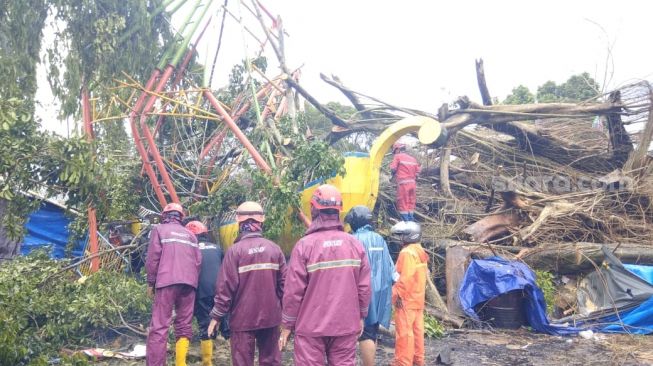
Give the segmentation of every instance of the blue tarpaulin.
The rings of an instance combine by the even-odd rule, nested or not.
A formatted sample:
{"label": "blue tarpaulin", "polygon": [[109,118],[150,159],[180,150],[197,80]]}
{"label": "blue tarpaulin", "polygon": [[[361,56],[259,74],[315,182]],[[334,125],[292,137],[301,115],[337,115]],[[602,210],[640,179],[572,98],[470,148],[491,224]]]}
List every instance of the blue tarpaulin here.
{"label": "blue tarpaulin", "polygon": [[[36,249],[47,248],[51,249],[51,254],[52,258],[59,259],[64,258],[69,237],[68,225],[72,221],[64,214],[64,209],[46,201],[42,201],[40,209],[30,215],[25,227],[27,232],[21,245],[21,254],[26,255]],[[73,257],[81,256],[83,253],[84,242],[79,242],[73,249],[71,253]]]}
{"label": "blue tarpaulin", "polygon": [[521,262],[515,261],[509,261],[499,257],[492,257],[485,259],[478,259],[472,260],[464,276],[459,293],[459,297],[462,307],[466,314],[473,318],[479,319],[474,309],[476,305],[513,290],[523,290],[526,297],[525,302],[527,319],[530,326],[538,331],[556,335],[569,335],[578,333],[580,329],[550,324],[546,314],[546,305],[542,291],[536,284],[535,275],[528,266]]}
{"label": "blue tarpaulin", "polygon": [[[618,333],[653,334],[653,297],[650,297],[649,299],[630,309],[605,317],[599,319],[597,323],[613,323],[603,327],[599,330],[605,332]],[[653,266],[624,264],[624,268],[653,285]]]}

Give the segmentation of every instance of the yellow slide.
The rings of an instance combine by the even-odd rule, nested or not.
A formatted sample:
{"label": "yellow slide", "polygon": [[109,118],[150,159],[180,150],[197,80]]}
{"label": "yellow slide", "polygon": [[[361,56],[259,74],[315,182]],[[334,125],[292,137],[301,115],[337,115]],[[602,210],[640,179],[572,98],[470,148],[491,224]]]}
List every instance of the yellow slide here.
{"label": "yellow slide", "polygon": [[[360,152],[346,153],[344,166],[346,173],[344,177],[339,176],[325,180],[317,180],[306,185],[301,194],[301,208],[306,216],[310,218],[310,200],[315,189],[323,183],[328,183],[337,187],[342,192],[344,205],[341,218],[355,205],[365,205],[373,210],[378,196],[379,180],[381,165],[385,156],[396,141],[402,136],[409,133],[419,132],[420,143],[432,143],[441,135],[440,123],[431,118],[420,116],[412,116],[401,120],[391,125],[381,133],[372,146],[369,153]],[[238,232],[238,226],[232,218],[223,222],[219,228],[220,240],[225,250],[233,244]],[[298,238],[289,234],[282,237],[279,244],[287,255],[289,254]]]}

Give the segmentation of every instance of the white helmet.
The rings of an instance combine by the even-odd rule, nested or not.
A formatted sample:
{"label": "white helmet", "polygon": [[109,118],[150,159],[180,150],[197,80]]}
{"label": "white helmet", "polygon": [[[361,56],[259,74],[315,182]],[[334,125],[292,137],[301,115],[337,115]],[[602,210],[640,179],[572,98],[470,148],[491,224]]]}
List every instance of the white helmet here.
{"label": "white helmet", "polygon": [[421,240],[422,234],[420,225],[418,223],[411,221],[401,221],[394,225],[391,229],[391,234],[399,236],[404,244],[415,243],[419,242]]}

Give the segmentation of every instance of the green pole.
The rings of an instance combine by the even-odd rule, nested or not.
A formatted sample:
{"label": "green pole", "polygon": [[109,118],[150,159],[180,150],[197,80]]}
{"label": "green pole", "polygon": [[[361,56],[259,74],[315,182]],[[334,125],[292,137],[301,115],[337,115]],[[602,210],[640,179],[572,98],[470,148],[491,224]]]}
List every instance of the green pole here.
{"label": "green pole", "polygon": [[[183,36],[181,47],[178,48],[176,53],[170,63],[172,66],[176,66],[183,56],[190,42],[193,35],[196,31],[207,13],[213,1],[214,0],[208,0],[201,13],[197,19],[195,20],[193,25],[189,32]],[[199,3],[193,13],[201,6]]]}

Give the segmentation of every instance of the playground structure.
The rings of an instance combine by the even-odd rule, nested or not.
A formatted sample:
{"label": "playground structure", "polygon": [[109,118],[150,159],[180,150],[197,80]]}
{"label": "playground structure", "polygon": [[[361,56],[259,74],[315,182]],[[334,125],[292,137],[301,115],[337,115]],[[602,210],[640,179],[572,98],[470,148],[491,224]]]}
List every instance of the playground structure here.
{"label": "playground structure", "polygon": [[[281,73],[271,77],[247,55],[244,59],[242,90],[231,94],[224,88],[215,90],[210,87],[214,64],[205,63],[201,85],[188,73],[197,47],[211,23],[220,17],[209,16],[216,8],[211,0],[202,1],[168,0],[153,12],[186,10],[186,16],[178,30],[176,41],[169,45],[145,83],[141,84],[126,73],[124,80],[115,80],[115,95],[109,102],[96,100],[86,88],[82,92],[82,107],[85,134],[89,140],[94,138],[93,125],[109,121],[124,121],[128,123],[135,149],[142,162],[141,174],[148,178],[147,196],[149,205],[142,210],[157,212],[169,202],[182,203],[187,207],[206,198],[227,182],[244,166],[253,166],[270,175],[281,156],[290,154],[277,125],[284,118],[291,120],[296,133],[297,112],[303,109],[302,96],[321,109],[319,105],[299,84],[300,69],[290,70],[285,64],[283,53],[284,30],[280,18],[274,17],[258,0],[249,6],[244,2],[239,3],[259,22],[265,36],[263,41],[225,6],[217,9],[224,19],[236,19],[244,34],[250,35],[258,44],[257,59],[270,47],[277,56]],[[438,125],[434,119],[414,116],[395,123],[377,139],[369,153],[352,153],[345,156],[345,169],[348,173],[343,177],[318,177],[300,193],[302,206],[292,217],[298,217],[305,225],[309,224],[309,199],[317,184],[326,180],[342,189],[345,200],[345,211],[354,205],[363,204],[373,209],[377,196],[381,163],[390,146],[403,134],[418,131],[423,124]],[[93,257],[100,249],[113,248],[98,232],[94,209],[89,207],[89,244],[85,255]],[[238,227],[228,221],[229,213],[224,213],[225,219],[218,229],[222,244],[226,247],[232,244]],[[256,148],[245,131],[252,125],[267,134]],[[85,272],[95,272],[102,264],[98,258],[91,258]],[[281,241],[285,251],[289,253],[295,238],[285,234]]]}

